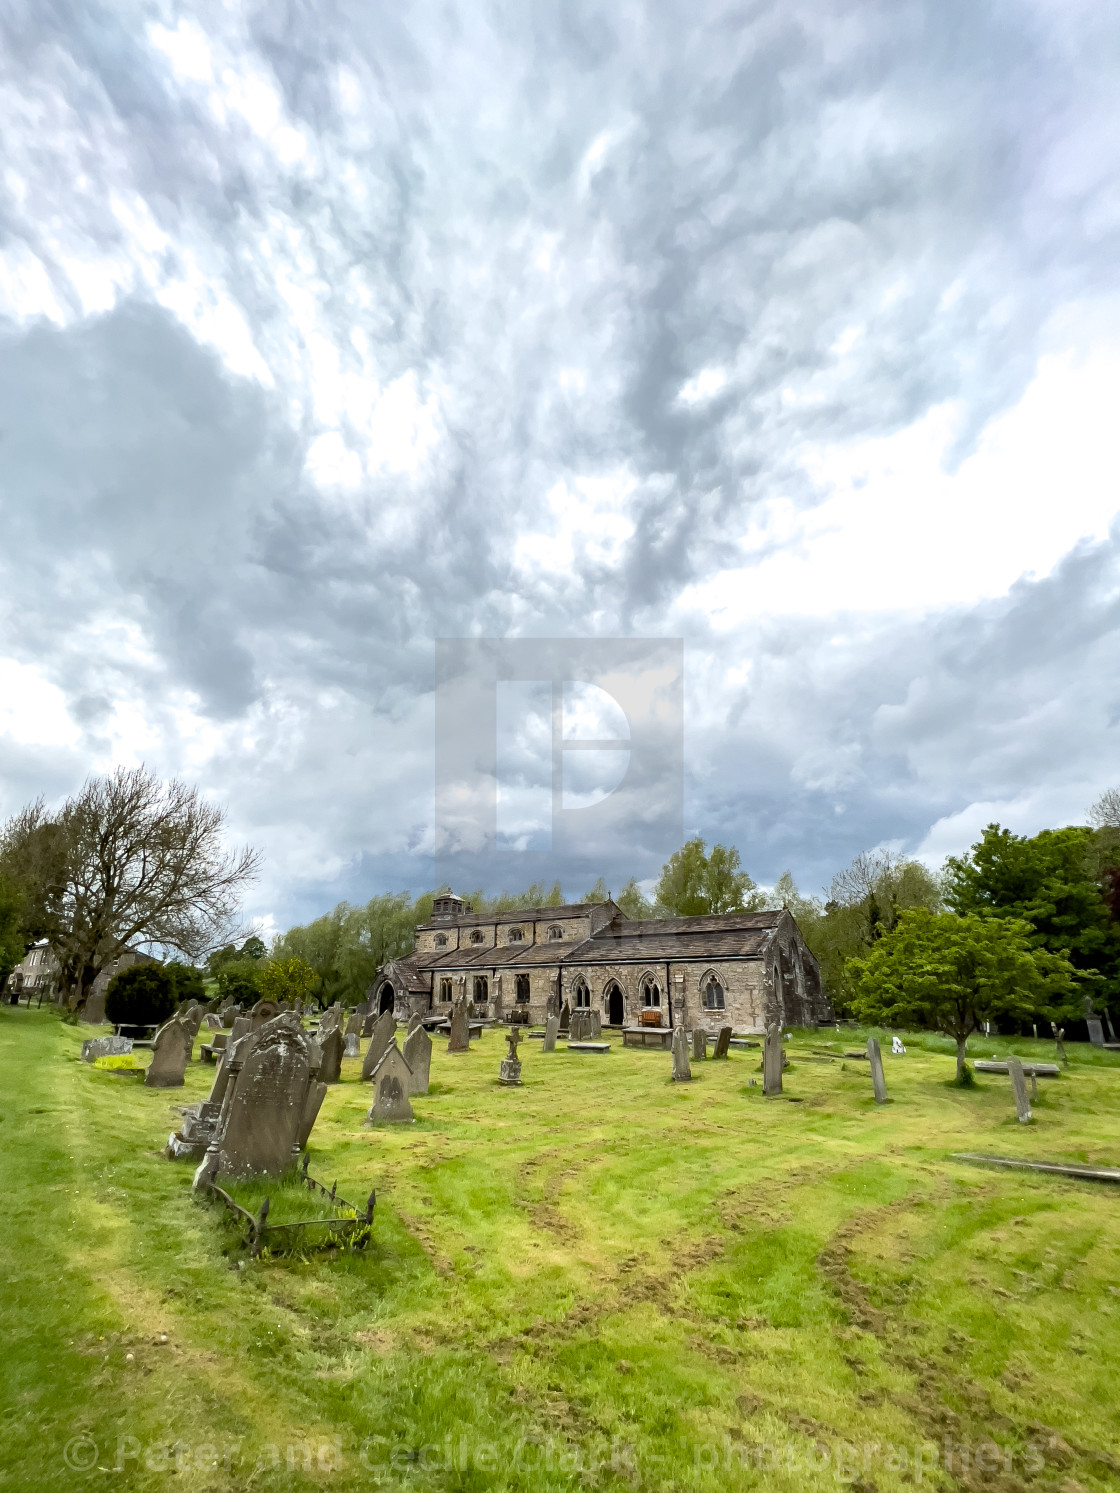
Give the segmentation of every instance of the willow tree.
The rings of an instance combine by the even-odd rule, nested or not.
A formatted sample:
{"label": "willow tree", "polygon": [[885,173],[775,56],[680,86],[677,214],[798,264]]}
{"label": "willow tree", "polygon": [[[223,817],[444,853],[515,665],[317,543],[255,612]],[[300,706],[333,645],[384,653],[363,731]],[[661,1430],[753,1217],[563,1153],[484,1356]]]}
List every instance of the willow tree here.
{"label": "willow tree", "polygon": [[21,811],[0,830],[0,869],[25,888],[39,936],[48,938],[59,963],[60,984],[73,1008],[83,1006],[98,975],[128,948],[154,948],[196,960],[232,938],[243,888],[256,876],[260,858],[252,848],[230,853],[225,846],[225,811],[179,779],[163,782],[142,767],[92,778],[53,814],[40,800]]}

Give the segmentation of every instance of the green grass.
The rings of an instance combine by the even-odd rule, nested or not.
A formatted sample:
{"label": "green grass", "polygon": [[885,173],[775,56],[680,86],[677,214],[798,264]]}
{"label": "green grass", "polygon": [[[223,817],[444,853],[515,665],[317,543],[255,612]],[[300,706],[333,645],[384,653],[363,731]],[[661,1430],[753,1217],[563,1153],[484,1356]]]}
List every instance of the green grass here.
{"label": "green grass", "polygon": [[[1120,1164],[1120,1061],[1071,1043],[1068,1071],[1041,1084],[1032,1125],[1018,1125],[1007,1078],[979,1075],[975,1090],[954,1089],[951,1043],[907,1036],[907,1057],[884,1056],[892,1103],[875,1107],[866,1063],[812,1061],[830,1041],[854,1052],[868,1033],[794,1033],[784,1098],[763,1099],[757,1050],[694,1066],[694,1084],[671,1085],[669,1053],[550,1054],[524,1043],[524,1088],[495,1084],[504,1042],[493,1032],[460,1058],[435,1048],[431,1095],[414,1100],[415,1125],[362,1129],[370,1094],[352,1061],[328,1096],[312,1139],[312,1173],[358,1205],[377,1187],[374,1239],[365,1254],[246,1262],[217,1208],[191,1195],[192,1166],[162,1157],[177,1105],[206,1095],[215,1069],[192,1062],[185,1090],[157,1091],[78,1061],[83,1032],[46,1013],[6,1009],[0,1018],[1,1327],[0,1489],[173,1488],[189,1493],[306,1488],[783,1490],[914,1489],[919,1454],[922,1487],[1104,1491],[1120,1486],[1120,1419],[1115,1392],[1115,1343],[1120,1314],[1120,1188],[977,1169],[950,1160],[956,1150]],[[254,1211],[267,1190],[274,1222],[308,1214],[298,1187],[252,1184],[237,1194]],[[1052,1056],[1052,1042],[974,1041],[969,1056]],[[999,1470],[933,1468],[947,1437]]]}

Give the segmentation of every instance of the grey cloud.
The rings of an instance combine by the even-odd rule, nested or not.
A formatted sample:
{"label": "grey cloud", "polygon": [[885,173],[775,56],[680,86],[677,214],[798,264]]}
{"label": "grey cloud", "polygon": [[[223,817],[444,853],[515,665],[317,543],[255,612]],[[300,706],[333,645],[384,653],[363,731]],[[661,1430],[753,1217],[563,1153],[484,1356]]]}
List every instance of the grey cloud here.
{"label": "grey cloud", "polygon": [[[1115,37],[1088,11],[980,4],[801,4],[417,8],[293,1],[243,13],[220,4],[114,12],[9,5],[0,21],[7,82],[44,112],[12,118],[10,168],[24,183],[0,202],[5,244],[23,241],[40,259],[70,322],[7,328],[0,340],[0,455],[11,651],[46,661],[90,735],[75,760],[107,738],[103,701],[139,689],[175,766],[177,691],[195,691],[211,721],[231,730],[207,770],[284,867],[285,887],[424,880],[430,768],[430,639],[436,635],[657,633],[686,584],[720,567],[759,499],[820,500],[796,458],[804,443],[888,434],[950,399],[965,411],[957,455],[1032,376],[1041,325],[1060,302],[1115,290],[1119,220],[1102,185],[1115,158],[1099,113],[1115,82]],[[1073,557],[1055,578],[963,615],[862,624],[837,648],[845,623],[777,622],[720,641],[698,619],[690,650],[715,660],[690,751],[697,828],[735,826],[759,876],[793,865],[811,881],[877,838],[919,839],[932,818],[1059,764],[1111,635],[1109,548]],[[438,409],[436,440],[415,471],[381,467],[352,490],[321,492],[307,475],[327,349],[342,373],[390,384],[410,371]],[[258,69],[311,144],[308,164],[287,167],[234,108],[215,116],[197,85],[178,82],[142,28],[176,16],[198,24],[224,63]],[[568,575],[525,572],[512,558],[557,483],[629,470],[634,534],[615,559],[579,552]],[[269,390],[230,373],[165,307],[193,263],[201,289],[240,312],[275,382]],[[123,263],[115,311],[82,320],[73,260],[84,253]],[[130,653],[86,636],[91,617],[134,626],[148,652]],[[755,658],[751,698],[725,704],[720,665]],[[724,389],[688,407],[680,386],[708,366],[726,371]],[[148,248],[119,205],[136,200],[169,243]],[[362,410],[337,412],[337,430],[360,451],[369,435]],[[1077,746],[1087,774],[1101,770],[1096,737]],[[5,801],[24,793],[24,769],[12,767]],[[846,354],[834,349],[847,328],[863,328]]]}

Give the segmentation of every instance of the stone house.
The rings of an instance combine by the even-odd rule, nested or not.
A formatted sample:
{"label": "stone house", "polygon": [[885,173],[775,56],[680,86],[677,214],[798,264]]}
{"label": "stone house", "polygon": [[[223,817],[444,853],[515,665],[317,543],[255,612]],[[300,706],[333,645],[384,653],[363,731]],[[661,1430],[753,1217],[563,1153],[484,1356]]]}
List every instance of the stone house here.
{"label": "stone house", "polygon": [[477,914],[457,895],[437,897],[430,921],[417,928],[414,952],[383,965],[369,992],[377,1010],[391,1010],[399,1017],[447,1013],[453,1000],[465,992],[476,1012],[490,1019],[542,1022],[550,1010],[586,1008],[599,1010],[603,1025],[622,1027],[641,1025],[731,1027],[738,1031],[761,1032],[772,1019],[787,1025],[810,1025],[832,1019],[817,963],[787,910],[629,921],[612,901]]}
{"label": "stone house", "polygon": [[[8,997],[27,998],[29,1004],[34,998],[40,1005],[44,999],[61,1001],[65,993],[58,989],[59,969],[58,961],[48,941],[42,939],[28,951],[24,958],[9,974],[5,988]],[[101,971],[94,981],[80,1020],[97,1025],[104,1021],[104,1002],[109,983],[118,972],[140,962],[155,962],[150,955],[134,949],[128,949]]]}

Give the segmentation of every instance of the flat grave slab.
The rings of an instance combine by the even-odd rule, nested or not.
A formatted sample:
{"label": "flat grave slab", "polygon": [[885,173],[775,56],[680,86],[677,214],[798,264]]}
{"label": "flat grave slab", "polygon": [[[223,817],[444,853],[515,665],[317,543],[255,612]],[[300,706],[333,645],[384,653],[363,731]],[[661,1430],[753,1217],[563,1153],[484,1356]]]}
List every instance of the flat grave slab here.
{"label": "flat grave slab", "polygon": [[[1034,1074],[1040,1077],[1059,1077],[1061,1071],[1058,1065],[1045,1062],[1033,1062],[1023,1059],[1022,1064],[1023,1073]],[[992,1060],[974,1060],[973,1065],[974,1071],[1007,1074],[1009,1070],[1008,1063],[1004,1061]]]}
{"label": "flat grave slab", "polygon": [[583,1041],[569,1041],[567,1045],[568,1051],[602,1052],[606,1052],[610,1050],[610,1043],[605,1042]]}

